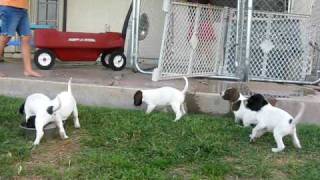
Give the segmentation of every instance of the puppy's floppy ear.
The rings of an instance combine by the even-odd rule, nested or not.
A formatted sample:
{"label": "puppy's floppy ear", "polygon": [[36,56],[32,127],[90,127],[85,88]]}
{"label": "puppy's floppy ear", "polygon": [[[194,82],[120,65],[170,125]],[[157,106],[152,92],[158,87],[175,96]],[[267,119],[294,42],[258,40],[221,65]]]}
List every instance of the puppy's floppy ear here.
{"label": "puppy's floppy ear", "polygon": [[142,91],[138,90],[140,91],[137,91],[134,95],[134,105],[136,106],[140,106],[142,103],[143,94]]}
{"label": "puppy's floppy ear", "polygon": [[232,104],[231,109],[232,111],[236,111],[239,110],[241,103],[240,99],[239,101],[236,102]]}
{"label": "puppy's floppy ear", "polygon": [[23,115],[24,114],[24,110],[25,102],[24,103],[20,105],[19,112],[19,113]]}
{"label": "puppy's floppy ear", "polygon": [[35,122],[36,116],[30,116],[27,120],[26,127],[29,128],[35,128]]}
{"label": "puppy's floppy ear", "polygon": [[248,99],[247,108],[248,108],[254,111],[258,111],[261,110],[262,107],[268,104],[268,103],[263,96],[264,95],[259,94],[255,94],[253,95]]}
{"label": "puppy's floppy ear", "polygon": [[53,114],[53,109],[54,107],[53,106],[49,106],[47,109],[47,113],[51,115]]}

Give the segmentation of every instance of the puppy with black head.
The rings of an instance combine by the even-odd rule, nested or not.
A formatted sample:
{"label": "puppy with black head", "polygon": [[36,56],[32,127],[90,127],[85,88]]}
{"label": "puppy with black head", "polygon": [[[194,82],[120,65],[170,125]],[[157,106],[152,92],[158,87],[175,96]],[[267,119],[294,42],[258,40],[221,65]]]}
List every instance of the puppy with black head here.
{"label": "puppy with black head", "polygon": [[283,142],[283,137],[287,135],[291,135],[292,137],[293,143],[296,148],[301,148],[300,142],[297,135],[296,129],[296,125],[304,113],[305,105],[304,103],[301,104],[301,108],[297,114],[294,118],[287,112],[279,108],[275,107],[268,103],[266,99],[260,94],[255,94],[248,98],[247,107],[253,111],[257,112],[256,117],[258,123],[253,129],[250,137],[250,141],[254,141],[265,133],[268,132],[272,132],[277,145],[277,147],[272,149],[273,152],[279,152],[285,149],[285,146]]}
{"label": "puppy with black head", "polygon": [[256,111],[253,111],[247,108],[246,105],[247,98],[240,93],[237,89],[232,87],[227,89],[223,92],[221,94],[222,98],[225,100],[229,101],[231,105],[231,109],[234,114],[236,124],[237,123],[241,123],[246,127],[254,125],[257,123],[255,116],[256,116]]}
{"label": "puppy with black head", "polygon": [[44,134],[43,128],[50,122],[55,122],[59,130],[60,135],[62,139],[68,138],[65,132],[63,125],[63,121],[66,120],[73,112],[74,119],[74,123],[76,128],[80,128],[80,125],[78,117],[78,112],[75,99],[74,98],[71,91],[71,77],[68,83],[68,91],[65,91],[58,94],[55,99],[52,100],[43,94],[38,93],[30,95],[26,99],[25,103],[22,104],[19,110],[21,114],[25,114],[26,123],[25,125],[30,128],[36,128],[36,138],[33,144],[38,145],[40,141]]}
{"label": "puppy with black head", "polygon": [[163,87],[155,89],[145,90],[138,90],[134,95],[134,105],[137,106],[141,106],[143,102],[147,104],[147,108],[146,112],[147,114],[151,113],[154,109],[155,107],[160,106],[171,106],[176,115],[176,117],[174,121],[178,121],[186,112],[184,108],[184,105],[185,95],[188,89],[188,79],[185,77],[183,77],[185,81],[185,86],[183,90],[181,91],[177,89],[170,87]]}

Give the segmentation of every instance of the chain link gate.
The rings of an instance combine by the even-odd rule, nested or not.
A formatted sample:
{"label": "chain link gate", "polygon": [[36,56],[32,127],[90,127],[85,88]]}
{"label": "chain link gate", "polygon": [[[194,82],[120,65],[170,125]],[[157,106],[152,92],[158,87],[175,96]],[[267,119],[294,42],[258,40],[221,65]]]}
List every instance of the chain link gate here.
{"label": "chain link gate", "polygon": [[[166,79],[184,76],[203,76],[228,79],[241,79],[241,67],[244,63],[245,49],[248,47],[248,43],[243,39],[247,39],[247,31],[246,26],[248,18],[244,16],[242,20],[242,26],[239,29],[239,14],[236,9],[214,7],[195,4],[172,2],[170,10],[167,15],[162,46],[158,68],[154,79]],[[314,60],[315,55],[314,48],[309,43],[314,33],[314,23],[312,23],[310,16],[284,13],[261,11],[254,11],[251,18],[250,49],[249,54],[250,60],[246,68],[249,80],[313,84],[319,82],[317,70],[315,74],[314,67],[319,67],[318,63]],[[243,40],[238,43],[238,34]],[[243,14],[247,13],[246,8],[243,8]],[[290,4],[283,4],[284,8]],[[259,5],[257,0],[255,8]]]}
{"label": "chain link gate", "polygon": [[[291,82],[304,83],[311,74],[312,60],[312,54],[310,46],[308,43],[310,36],[310,20],[309,16],[266,12],[254,12],[252,16],[250,51],[249,74],[249,80],[274,81]],[[227,34],[226,63],[235,65],[226,68],[228,72],[236,71],[236,64],[241,64],[241,62],[234,63],[236,55],[235,45],[235,38],[236,28],[229,28]],[[236,19],[234,16],[230,18],[229,27],[236,27]],[[246,39],[246,29],[242,33],[244,39]],[[240,52],[240,56],[244,56],[242,52]]]}
{"label": "chain link gate", "polygon": [[249,78],[252,80],[259,80],[288,81],[303,82],[307,80],[307,76],[311,74],[312,58],[311,49],[308,43],[310,35],[308,29],[310,26],[310,20],[308,17],[300,15],[281,14],[263,13],[255,12],[253,15],[251,39],[250,66]]}
{"label": "chain link gate", "polygon": [[[222,77],[224,72],[223,67],[225,66],[223,61],[224,51],[224,47],[226,24],[227,9],[196,4],[172,2],[170,10],[167,15],[164,38],[158,66],[159,74],[159,79],[166,79],[184,76],[209,76]],[[231,75],[230,73],[224,78],[235,78],[235,74]]]}

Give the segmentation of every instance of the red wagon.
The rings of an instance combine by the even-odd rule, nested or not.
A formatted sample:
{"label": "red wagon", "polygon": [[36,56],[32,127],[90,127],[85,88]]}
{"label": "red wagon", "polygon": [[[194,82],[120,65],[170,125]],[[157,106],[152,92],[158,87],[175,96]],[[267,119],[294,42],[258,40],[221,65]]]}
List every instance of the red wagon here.
{"label": "red wagon", "polygon": [[34,35],[34,43],[37,50],[34,57],[35,64],[41,69],[48,70],[54,65],[56,57],[62,61],[96,61],[101,54],[101,61],[102,65],[109,67],[116,71],[122,70],[126,65],[126,58],[124,54],[124,46],[130,17],[132,10],[132,2],[127,13],[122,29],[121,33],[116,32],[96,33],[67,32],[61,32],[54,29],[43,29],[35,30]]}
{"label": "red wagon", "polygon": [[38,49],[35,53],[34,60],[36,65],[41,69],[48,70],[54,65],[56,57],[62,61],[96,61],[98,57],[102,54],[101,59],[102,64],[107,67],[111,67],[115,71],[121,70],[125,67],[126,63],[126,58],[124,54],[123,55],[124,43],[125,41],[121,33],[112,32],[102,33],[90,33],[68,32],[61,32],[54,29],[43,29],[39,30],[35,30],[34,39],[35,45]]}

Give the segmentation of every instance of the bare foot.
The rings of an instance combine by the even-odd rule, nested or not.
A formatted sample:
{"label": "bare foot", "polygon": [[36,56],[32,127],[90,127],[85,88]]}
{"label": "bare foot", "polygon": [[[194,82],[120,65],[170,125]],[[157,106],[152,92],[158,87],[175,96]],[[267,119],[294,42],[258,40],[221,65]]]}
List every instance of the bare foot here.
{"label": "bare foot", "polygon": [[0,77],[6,77],[6,74],[4,74],[0,72]]}
{"label": "bare foot", "polygon": [[27,71],[24,71],[24,75],[26,76],[35,77],[41,77],[43,76],[39,73],[35,71],[31,70]]}

